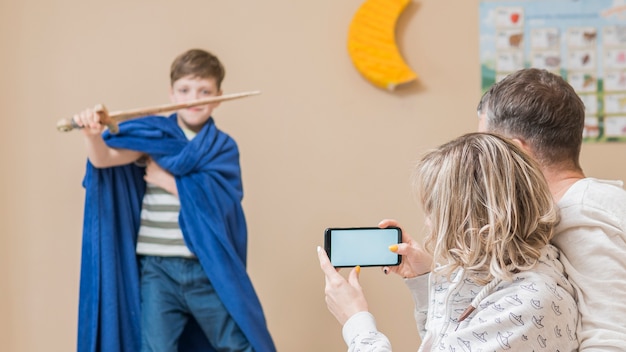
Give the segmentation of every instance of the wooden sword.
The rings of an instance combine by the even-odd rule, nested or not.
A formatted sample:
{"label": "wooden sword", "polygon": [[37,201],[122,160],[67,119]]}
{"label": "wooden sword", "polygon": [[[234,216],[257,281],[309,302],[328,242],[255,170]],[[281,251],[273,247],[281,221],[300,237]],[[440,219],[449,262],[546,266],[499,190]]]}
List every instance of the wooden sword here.
{"label": "wooden sword", "polygon": [[[157,106],[140,108],[122,111],[108,112],[105,106],[101,104],[96,105],[94,109],[100,116],[100,123],[107,126],[112,134],[119,132],[118,123],[130,119],[186,108],[218,102],[227,101],[260,94],[260,91],[251,91],[211,97],[182,103],[166,104]],[[62,132],[65,132],[80,128],[72,118],[59,120],[57,124],[57,129]]]}

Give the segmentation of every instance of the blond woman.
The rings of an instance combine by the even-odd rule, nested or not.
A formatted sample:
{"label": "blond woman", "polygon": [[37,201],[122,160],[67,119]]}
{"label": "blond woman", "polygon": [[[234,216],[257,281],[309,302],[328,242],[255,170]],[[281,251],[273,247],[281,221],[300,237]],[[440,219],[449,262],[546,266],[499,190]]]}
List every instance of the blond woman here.
{"label": "blond woman", "polygon": [[[416,304],[415,315],[422,341],[419,351],[576,351],[578,347],[576,333],[578,314],[573,288],[566,277],[556,249],[549,243],[558,220],[558,213],[545,180],[535,162],[512,142],[493,134],[474,133],[462,136],[426,154],[417,166],[415,173],[415,187],[426,217],[426,239],[424,248],[405,233],[402,244],[390,249],[403,255],[402,265],[388,269],[404,278]],[[319,260],[326,277],[326,300],[329,309],[343,327],[343,336],[349,351],[391,351],[391,342],[377,329],[358,280],[359,267],[353,268],[346,281],[331,265],[325,252],[318,247]],[[399,224],[391,220],[384,220],[378,226],[385,227]]]}

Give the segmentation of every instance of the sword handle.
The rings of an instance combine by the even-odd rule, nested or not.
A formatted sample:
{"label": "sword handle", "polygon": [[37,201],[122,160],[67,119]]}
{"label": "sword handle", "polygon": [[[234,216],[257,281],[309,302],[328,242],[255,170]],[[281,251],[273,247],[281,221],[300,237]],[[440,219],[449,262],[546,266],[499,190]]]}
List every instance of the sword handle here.
{"label": "sword handle", "polygon": [[[99,104],[93,109],[100,117],[100,123],[106,125],[109,129],[112,134],[115,134],[119,132],[119,128],[117,124],[109,115],[108,111],[104,105]],[[73,118],[68,119],[62,119],[57,122],[57,130],[61,132],[67,132],[71,131],[75,129],[79,129],[83,128],[75,122]]]}
{"label": "sword handle", "polygon": [[71,118],[69,119],[62,119],[58,121],[56,126],[58,131],[63,132],[67,132],[71,131],[75,129],[80,129],[81,127],[77,125],[75,121]]}
{"label": "sword handle", "polygon": [[114,119],[110,117],[109,113],[105,106],[102,104],[98,104],[94,109],[96,113],[100,116],[100,124],[106,125],[111,133],[113,134],[117,134],[119,132],[119,128],[117,123]]}

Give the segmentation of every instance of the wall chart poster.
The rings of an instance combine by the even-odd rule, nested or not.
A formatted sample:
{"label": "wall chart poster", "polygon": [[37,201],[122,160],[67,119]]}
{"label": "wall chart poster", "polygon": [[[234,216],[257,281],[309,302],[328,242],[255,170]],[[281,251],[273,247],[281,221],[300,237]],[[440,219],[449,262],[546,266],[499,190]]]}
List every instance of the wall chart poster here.
{"label": "wall chart poster", "polygon": [[626,0],[542,0],[510,1],[483,0],[480,4],[480,52],[482,87],[484,91],[508,74],[521,68],[532,67],[546,69],[562,76],[574,87],[585,104],[586,116],[584,138],[585,142],[626,142]]}

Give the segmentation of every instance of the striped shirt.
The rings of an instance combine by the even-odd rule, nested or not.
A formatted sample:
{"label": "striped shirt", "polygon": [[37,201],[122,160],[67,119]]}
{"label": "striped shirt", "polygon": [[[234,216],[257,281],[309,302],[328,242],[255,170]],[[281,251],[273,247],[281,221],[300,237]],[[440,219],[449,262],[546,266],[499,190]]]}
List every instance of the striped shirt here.
{"label": "striped shirt", "polygon": [[144,194],[141,216],[141,222],[138,236],[137,251],[138,255],[194,257],[194,256],[185,244],[182,232],[179,225],[178,220],[180,209],[180,203],[178,198],[158,186],[148,183],[145,196]]}
{"label": "striped shirt", "polygon": [[[136,251],[139,255],[162,256],[191,257],[195,257],[185,243],[178,221],[180,210],[180,202],[178,197],[155,185],[148,183],[143,200],[141,215],[141,220]],[[193,131],[182,129],[188,139],[192,139],[196,135]]]}

